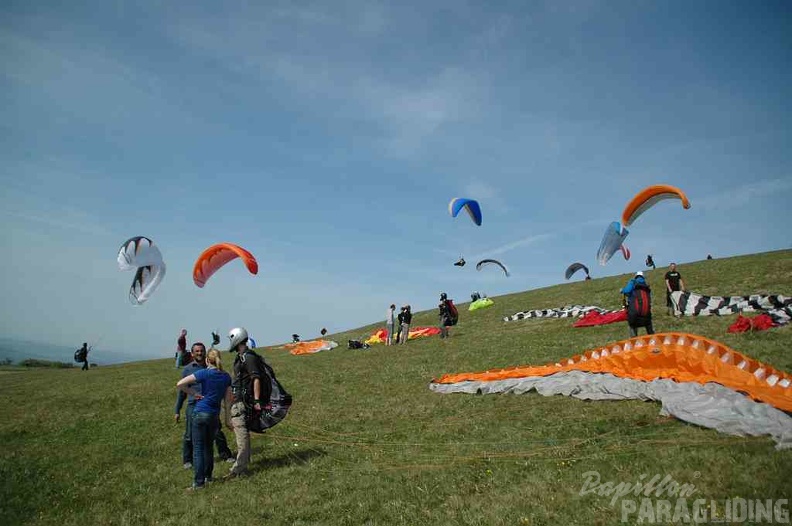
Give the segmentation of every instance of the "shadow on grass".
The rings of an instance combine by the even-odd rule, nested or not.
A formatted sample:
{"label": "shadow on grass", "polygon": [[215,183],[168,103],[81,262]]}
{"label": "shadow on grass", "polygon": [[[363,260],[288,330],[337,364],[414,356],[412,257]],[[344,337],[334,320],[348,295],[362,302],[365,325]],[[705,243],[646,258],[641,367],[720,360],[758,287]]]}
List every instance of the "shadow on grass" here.
{"label": "shadow on grass", "polygon": [[[323,449],[313,449],[304,449],[293,451],[276,457],[268,458],[264,458],[258,461],[251,462],[251,471],[255,471],[273,469],[289,466],[298,465],[305,465],[309,463],[311,459],[327,455]],[[254,448],[253,453],[265,452],[265,448]]]}

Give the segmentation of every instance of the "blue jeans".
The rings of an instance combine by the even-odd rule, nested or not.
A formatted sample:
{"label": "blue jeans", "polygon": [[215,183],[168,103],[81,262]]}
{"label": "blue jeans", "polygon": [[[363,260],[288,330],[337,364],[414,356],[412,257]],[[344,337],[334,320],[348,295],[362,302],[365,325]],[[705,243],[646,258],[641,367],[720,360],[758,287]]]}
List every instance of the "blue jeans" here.
{"label": "blue jeans", "polygon": [[194,474],[193,487],[203,487],[207,478],[211,480],[214,466],[213,449],[212,445],[219,425],[219,415],[202,412],[195,412],[192,416],[193,462]]}
{"label": "blue jeans", "polygon": [[[193,462],[192,420],[194,407],[194,403],[187,403],[185,406],[185,431],[183,436],[182,449],[182,463]],[[214,441],[219,455],[222,460],[235,457],[229,447],[227,439],[219,424]]]}

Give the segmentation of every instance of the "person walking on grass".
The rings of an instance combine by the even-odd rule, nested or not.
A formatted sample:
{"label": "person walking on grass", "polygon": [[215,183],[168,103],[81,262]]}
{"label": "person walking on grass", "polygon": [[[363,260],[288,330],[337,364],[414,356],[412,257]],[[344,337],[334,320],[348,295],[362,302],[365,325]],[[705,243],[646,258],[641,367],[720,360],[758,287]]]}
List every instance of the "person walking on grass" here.
{"label": "person walking on grass", "polygon": [[674,315],[675,307],[672,298],[672,293],[676,291],[686,291],[685,283],[680,274],[676,269],[677,268],[676,263],[670,263],[669,270],[665,275],[665,280],[668,315]]}
{"label": "person walking on grass", "polygon": [[88,355],[90,351],[87,342],[84,342],[81,348],[75,352],[75,359],[78,363],[82,362],[83,364],[81,370],[85,371],[89,369]]}
{"label": "person walking on grass", "polygon": [[[450,337],[450,327],[454,325],[454,317],[451,306],[446,293],[441,293],[439,305],[438,304],[439,312],[440,338],[443,339]],[[480,298],[478,292],[474,294]]]}
{"label": "person walking on grass", "polygon": [[395,337],[394,329],[395,321],[395,304],[391,304],[386,314],[385,323],[386,321],[386,327],[385,329],[387,334],[386,339],[386,345],[390,345],[395,342],[394,335]]}
{"label": "person walking on grass", "polygon": [[[223,403],[231,400],[231,376],[223,370],[219,351],[211,350],[206,359],[207,368],[197,370],[193,373],[179,380],[177,387],[188,395],[193,397],[196,401],[192,416],[193,465],[194,473],[193,484],[186,490],[193,491],[203,489],[206,483],[212,481],[214,465],[212,445],[219,427],[221,407]],[[200,386],[200,392],[192,386]]]}
{"label": "person walking on grass", "polygon": [[[182,462],[185,469],[193,468],[193,458],[194,446],[192,436],[192,430],[193,416],[198,399],[189,395],[180,389],[177,394],[174,417],[177,424],[180,420],[181,407],[187,402],[185,409],[185,429],[182,444]],[[183,369],[181,377],[185,378],[200,370],[207,369],[205,344],[196,341],[191,348],[192,362]],[[226,438],[219,423],[214,440],[220,459],[226,462],[234,462],[235,456],[230,449]],[[193,392],[200,394],[201,384],[196,384],[193,388]],[[208,447],[212,450],[211,442]]]}
{"label": "person walking on grass", "polygon": [[645,327],[647,334],[655,334],[652,323],[651,302],[651,289],[644,279],[643,272],[639,271],[627,284],[620,292],[626,297],[629,333],[631,338],[636,337],[638,327]]}
{"label": "person walking on grass", "polygon": [[233,368],[234,377],[232,385],[232,401],[229,426],[234,431],[237,444],[237,455],[236,460],[229,473],[224,478],[228,479],[246,475],[251,455],[249,423],[249,418],[258,416],[269,401],[269,391],[270,387],[266,373],[260,366],[261,357],[248,348],[248,332],[243,328],[239,327],[231,330],[229,334],[230,344],[229,350],[236,353]]}
{"label": "person walking on grass", "polygon": [[402,314],[400,314],[400,337],[399,344],[406,344],[408,340],[409,336],[409,330],[412,318],[411,307],[410,305],[405,305],[402,309]]}

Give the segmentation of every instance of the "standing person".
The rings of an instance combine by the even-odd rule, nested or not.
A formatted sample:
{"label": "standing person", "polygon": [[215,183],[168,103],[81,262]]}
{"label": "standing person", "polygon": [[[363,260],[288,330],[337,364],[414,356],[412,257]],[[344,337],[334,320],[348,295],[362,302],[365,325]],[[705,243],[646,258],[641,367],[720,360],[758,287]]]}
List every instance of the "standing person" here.
{"label": "standing person", "polygon": [[394,340],[394,344],[397,344],[401,342],[402,326],[404,318],[405,307],[402,306],[399,313],[397,317],[398,329]]}
{"label": "standing person", "polygon": [[669,270],[665,275],[665,281],[667,302],[667,306],[669,315],[674,315],[674,304],[671,296],[672,292],[679,291],[686,291],[685,283],[680,274],[676,269],[676,263],[670,263]]}
{"label": "standing person", "polygon": [[651,304],[651,289],[644,279],[643,272],[639,271],[627,284],[620,292],[626,296],[629,333],[631,338],[637,336],[637,327],[645,327],[647,334],[655,334],[652,323]]}
{"label": "standing person", "polygon": [[646,264],[646,267],[651,267],[653,270],[656,269],[656,266],[653,260],[653,258],[651,254],[647,255],[647,256],[645,264]]}
{"label": "standing person", "polygon": [[260,364],[261,357],[247,347],[248,332],[242,327],[232,329],[229,334],[230,344],[230,351],[236,352],[233,368],[234,376],[232,387],[232,401],[229,426],[234,430],[238,449],[236,460],[229,473],[225,478],[235,478],[246,474],[250,460],[251,451],[250,446],[250,433],[248,425],[248,417],[260,413],[269,400],[271,385],[267,380],[266,372],[261,369]]}
{"label": "standing person", "polygon": [[394,335],[395,313],[395,304],[391,304],[386,314],[386,330],[387,334],[386,345],[391,345],[394,341]]}
{"label": "standing person", "polygon": [[180,335],[177,340],[176,356],[175,363],[175,367],[179,368],[187,364],[184,361],[184,357],[187,351],[187,340],[186,342],[187,330],[182,328]]}
{"label": "standing person", "polygon": [[405,305],[403,309],[403,314],[400,327],[401,327],[400,344],[406,344],[408,340],[409,336],[409,329],[411,322],[412,317],[410,305]]}
{"label": "standing person", "polygon": [[[212,482],[214,464],[212,443],[219,428],[221,403],[231,399],[231,376],[223,370],[219,351],[211,350],[206,360],[207,368],[199,369],[193,373],[179,380],[177,387],[188,395],[193,397],[196,401],[192,418],[193,458],[194,476],[193,485],[187,490],[194,491],[204,488],[206,482]],[[200,385],[200,392],[190,386],[195,384]]]}
{"label": "standing person", "polygon": [[[450,337],[450,328],[453,324],[453,318],[446,293],[441,293],[439,305],[439,313],[440,337],[442,339]],[[474,294],[480,298],[479,293]]]}
{"label": "standing person", "polygon": [[81,370],[89,370],[88,353],[90,352],[90,348],[88,346],[87,342],[82,343],[82,347],[75,352],[75,359],[78,363],[82,362],[83,364]]}
{"label": "standing person", "polygon": [[[185,408],[185,430],[182,445],[182,461],[184,469],[190,469],[193,465],[193,457],[194,447],[192,433],[193,416],[198,399],[194,396],[189,395],[180,389],[177,394],[174,417],[177,424],[180,420],[181,409],[186,399],[187,404]],[[192,362],[183,369],[181,377],[185,378],[200,370],[207,369],[206,353],[205,344],[196,341],[191,348]],[[219,424],[214,440],[219,455],[222,460],[228,462],[234,462],[235,457],[229,447],[226,437]],[[197,394],[201,394],[201,384],[196,384],[192,390]],[[211,452],[212,446],[211,442],[208,446]]]}

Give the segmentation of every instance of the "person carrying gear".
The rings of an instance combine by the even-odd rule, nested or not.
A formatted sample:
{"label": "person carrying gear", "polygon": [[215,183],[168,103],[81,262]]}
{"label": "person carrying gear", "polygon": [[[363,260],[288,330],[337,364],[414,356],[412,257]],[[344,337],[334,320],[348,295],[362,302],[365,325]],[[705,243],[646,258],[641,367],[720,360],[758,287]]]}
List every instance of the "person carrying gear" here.
{"label": "person carrying gear", "polygon": [[651,302],[651,289],[644,279],[643,272],[639,271],[627,284],[621,291],[626,298],[629,332],[631,338],[637,336],[637,327],[645,327],[647,334],[655,334],[652,323]]}
{"label": "person carrying gear", "polygon": [[233,399],[230,412],[230,421],[227,425],[234,431],[237,444],[237,456],[235,462],[226,478],[233,478],[247,474],[251,454],[249,420],[258,416],[269,401],[271,387],[265,372],[261,370],[260,363],[261,358],[254,352],[248,348],[248,333],[243,327],[231,329],[229,334],[230,344],[229,351],[236,353],[233,368],[233,381],[231,386]]}

